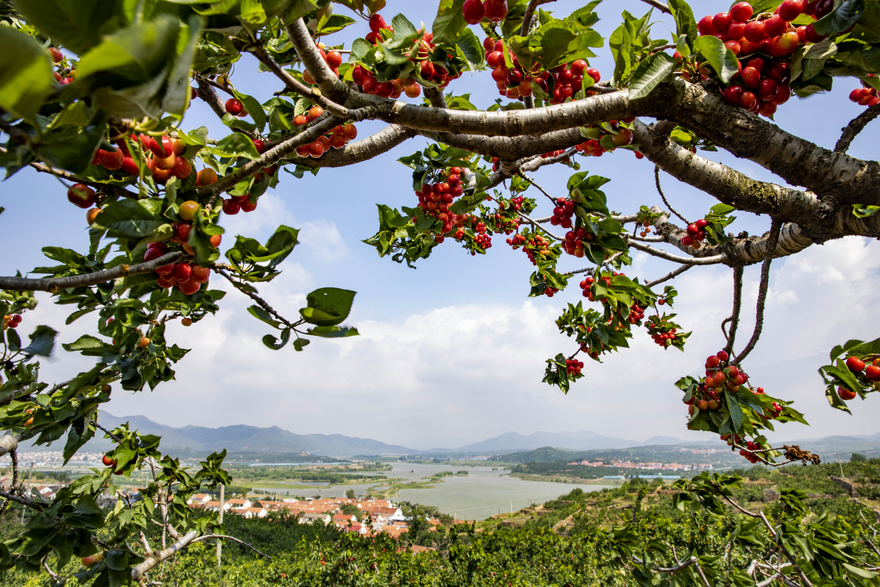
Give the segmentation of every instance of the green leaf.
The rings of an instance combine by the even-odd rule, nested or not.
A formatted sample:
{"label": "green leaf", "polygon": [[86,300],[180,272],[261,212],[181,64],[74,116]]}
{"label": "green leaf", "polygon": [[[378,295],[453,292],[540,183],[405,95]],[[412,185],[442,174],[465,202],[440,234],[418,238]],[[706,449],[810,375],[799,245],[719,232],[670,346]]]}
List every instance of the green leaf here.
{"label": "green leaf", "polygon": [[308,322],[320,326],[335,326],[344,321],[349,315],[356,292],[348,290],[333,288],[321,288],[310,293],[307,297],[308,307],[300,310],[301,315]]}
{"label": "green leaf", "polygon": [[297,352],[302,352],[303,348],[309,344],[310,344],[310,340],[307,339],[297,338],[294,342],[293,346]]}
{"label": "green leaf", "polygon": [[344,338],[354,336],[358,336],[359,332],[354,328],[350,328],[334,326],[318,326],[309,330],[308,329],[308,334],[324,338]]}
{"label": "green leaf", "polygon": [[58,332],[50,327],[44,325],[40,325],[29,335],[30,343],[27,347],[20,349],[22,353],[30,355],[50,356],[54,345],[54,340]]}
{"label": "green leaf", "polygon": [[62,347],[69,352],[87,350],[102,349],[106,346],[105,342],[93,336],[88,335],[84,335],[72,343],[62,344]]}
{"label": "green leaf", "polygon": [[31,122],[42,105],[44,100],[52,90],[52,68],[48,53],[31,37],[9,27],[0,27],[0,45],[4,48],[0,55],[0,107]]}
{"label": "green leaf", "polygon": [[105,37],[100,44],[82,57],[77,67],[77,86],[87,82],[99,86],[107,85],[114,89],[121,89],[140,85],[151,80],[166,68],[168,62],[174,59],[180,27],[179,19],[161,14],[158,20],[125,28]]}
{"label": "green leaf", "polygon": [[82,174],[87,170],[97,149],[102,142],[106,128],[107,114],[100,111],[86,127],[66,127],[46,134],[35,147],[37,152],[42,160],[56,167],[70,171],[76,174]]}
{"label": "green leaf", "polygon": [[233,133],[220,141],[216,146],[209,148],[212,153],[221,157],[235,158],[236,157],[244,157],[253,160],[261,157],[250,138],[240,133]]}
{"label": "green leaf", "polygon": [[687,41],[691,44],[698,38],[698,26],[692,10],[685,0],[668,0],[668,6],[673,13],[677,28],[677,34],[686,36]]}
{"label": "green leaf", "polygon": [[468,26],[461,11],[465,0],[442,0],[439,5],[437,14],[432,26],[433,39],[433,43],[440,45],[445,41],[453,41],[458,38],[459,33]]}
{"label": "green leaf", "polygon": [[735,395],[730,392],[725,392],[725,396],[733,428],[735,433],[739,434],[742,430],[744,415],[741,407]]}
{"label": "green leaf", "polygon": [[133,238],[143,238],[152,234],[167,221],[160,215],[162,202],[155,200],[139,200],[123,199],[105,206],[100,216],[100,226],[107,229],[109,236]]}
{"label": "green leaf", "polygon": [[14,3],[18,11],[27,21],[56,42],[79,55],[83,55],[100,44],[102,35],[110,34],[126,23],[121,11],[122,2],[118,0],[16,0]]}
{"label": "green leaf", "polygon": [[[538,29],[534,33],[535,39],[541,50],[541,61],[545,70],[549,71],[567,60],[570,53],[570,48],[578,35],[561,21],[555,21]],[[536,43],[530,40],[530,46]]]}
{"label": "green leaf", "polygon": [[831,12],[824,17],[813,23],[813,27],[818,34],[825,36],[832,36],[847,30],[858,22],[865,9],[865,4],[864,0],[843,0],[842,4],[835,2],[836,6]]}
{"label": "green leaf", "polygon": [[676,61],[671,57],[666,54],[661,52],[655,54],[641,62],[633,74],[630,84],[629,91],[629,99],[633,100],[645,97],[655,88],[672,74],[676,66]]}
{"label": "green leaf", "polygon": [[271,335],[266,335],[261,339],[264,345],[273,350],[279,350],[285,346],[289,340],[291,331],[291,328],[285,328],[281,333],[281,337],[280,341]]}
{"label": "green leaf", "polygon": [[281,328],[282,323],[273,318],[268,312],[261,307],[256,305],[253,305],[248,308],[248,312],[253,316],[267,324],[277,329]]}
{"label": "green leaf", "polygon": [[737,59],[731,50],[727,48],[721,40],[713,36],[701,36],[694,43],[695,50],[704,56],[709,64],[716,72],[724,83],[728,83],[732,78],[738,72]]}
{"label": "green leaf", "polygon": [[[189,19],[187,28],[181,30],[180,35],[181,39],[187,39],[183,50],[179,52],[169,73],[168,84],[162,103],[162,109],[167,112],[182,116],[187,108],[191,97],[190,75],[196,53],[197,43],[205,22],[200,18],[194,16]],[[186,156],[192,156],[188,152]]]}

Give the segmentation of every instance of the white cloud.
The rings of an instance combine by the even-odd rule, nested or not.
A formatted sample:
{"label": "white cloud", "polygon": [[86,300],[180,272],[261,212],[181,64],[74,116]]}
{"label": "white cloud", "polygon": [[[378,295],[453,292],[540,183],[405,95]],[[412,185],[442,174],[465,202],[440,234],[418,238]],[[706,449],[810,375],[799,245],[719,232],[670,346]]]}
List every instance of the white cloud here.
{"label": "white cloud", "polygon": [[348,249],[335,223],[324,219],[303,223],[299,239],[302,244],[320,259],[326,261],[335,261],[343,258],[347,254]]}

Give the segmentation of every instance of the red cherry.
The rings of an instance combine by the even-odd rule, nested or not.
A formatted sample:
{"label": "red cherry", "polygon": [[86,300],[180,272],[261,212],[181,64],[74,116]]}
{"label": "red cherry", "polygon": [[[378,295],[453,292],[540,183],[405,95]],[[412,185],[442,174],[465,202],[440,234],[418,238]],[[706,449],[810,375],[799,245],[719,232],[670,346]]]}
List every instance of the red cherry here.
{"label": "red cherry", "polygon": [[48,51],[53,62],[58,63],[62,61],[64,57],[60,50],[54,47],[49,47]]}
{"label": "red cherry", "polygon": [[474,25],[480,23],[485,16],[485,9],[482,0],[466,0],[462,7],[462,13],[466,23],[470,25]]}
{"label": "red cherry", "polygon": [[764,25],[762,21],[751,21],[747,23],[745,30],[744,37],[748,40],[754,42],[760,42],[766,38],[766,34]]}
{"label": "red cherry", "polygon": [[485,14],[486,19],[495,23],[503,21],[507,15],[508,9],[506,0],[486,0],[484,4]]}
{"label": "red cherry", "polygon": [[763,21],[765,33],[770,37],[775,37],[783,34],[787,28],[787,23],[779,15],[775,15]]}
{"label": "red cherry", "polygon": [[374,33],[378,34],[381,30],[387,28],[386,22],[383,17],[378,13],[371,16],[369,20],[369,24],[370,30]]}
{"label": "red cherry", "polygon": [[854,356],[850,356],[846,361],[846,365],[850,371],[857,374],[862,372],[865,368],[865,364],[862,360]]}
{"label": "red cherry", "polygon": [[732,21],[730,14],[726,12],[722,12],[715,15],[712,19],[712,28],[718,33],[723,33],[727,31]]}
{"label": "red cherry", "polygon": [[83,209],[89,209],[94,203],[94,198],[95,192],[89,187],[81,183],[77,183],[70,187],[67,192],[67,197],[70,202]]}
{"label": "red cherry", "polygon": [[242,102],[235,98],[231,98],[225,102],[225,108],[226,112],[234,116],[239,116],[244,109]]}
{"label": "red cherry", "polygon": [[232,199],[224,199],[222,207],[223,212],[228,215],[235,215],[239,213],[240,209],[240,204],[236,200]]}
{"label": "red cherry", "polygon": [[850,390],[839,385],[837,392],[840,399],[847,401],[855,399],[857,393]]}
{"label": "red cherry", "polygon": [[726,101],[731,104],[737,105],[741,102],[743,91],[740,86],[730,86],[723,91],[723,95]]}
{"label": "red cherry", "polygon": [[804,5],[803,0],[785,0],[779,8],[779,16],[783,21],[790,22],[796,19],[799,15],[803,13]]}
{"label": "red cherry", "polygon": [[733,22],[740,23],[745,23],[752,17],[754,10],[752,6],[747,2],[739,2],[730,9],[730,15]]}
{"label": "red cherry", "polygon": [[705,16],[698,22],[698,27],[700,34],[710,36],[716,35],[717,31],[715,31],[713,22],[714,20],[713,16]]}
{"label": "red cherry", "polygon": [[866,367],[865,372],[865,376],[867,380],[872,381],[876,381],[880,380],[880,366],[872,365]]}

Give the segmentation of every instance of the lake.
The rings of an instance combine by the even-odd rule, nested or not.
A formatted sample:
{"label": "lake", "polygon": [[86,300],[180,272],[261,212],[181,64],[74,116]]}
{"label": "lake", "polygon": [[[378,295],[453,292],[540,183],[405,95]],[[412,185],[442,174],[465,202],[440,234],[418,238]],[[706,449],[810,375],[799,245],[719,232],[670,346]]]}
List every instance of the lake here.
{"label": "lake", "polygon": [[[393,499],[398,502],[406,501],[439,507],[442,512],[460,519],[481,520],[500,513],[507,513],[535,504],[541,504],[579,488],[586,492],[599,491],[607,486],[527,481],[509,476],[509,470],[494,470],[490,467],[468,467],[431,464],[392,463],[392,471],[382,472],[390,478],[398,478],[410,481],[422,481],[426,477],[442,472],[468,471],[468,476],[445,477],[432,488],[401,490]],[[359,495],[365,494],[368,487],[382,485],[383,483],[326,487],[315,486],[308,489],[292,489],[289,495],[301,495],[308,491],[308,496],[343,497],[348,490],[353,489]],[[277,494],[286,492],[276,489],[262,489],[255,486],[254,491]]]}

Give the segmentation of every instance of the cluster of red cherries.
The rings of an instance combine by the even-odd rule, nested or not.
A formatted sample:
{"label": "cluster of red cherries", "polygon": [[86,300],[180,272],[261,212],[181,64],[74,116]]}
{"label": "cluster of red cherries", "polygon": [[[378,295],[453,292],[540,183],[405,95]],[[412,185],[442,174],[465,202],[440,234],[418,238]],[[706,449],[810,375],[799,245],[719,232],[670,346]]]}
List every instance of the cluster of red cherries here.
{"label": "cluster of red cherries", "polygon": [[[537,265],[538,257],[548,257],[551,253],[550,248],[551,244],[548,240],[539,234],[533,234],[528,238],[520,234],[516,234],[512,239],[507,239],[507,243],[515,250],[521,247],[533,265]],[[545,291],[544,294],[552,296]],[[559,290],[553,290],[554,294]]]}
{"label": "cluster of red cherries", "polygon": [[[601,73],[593,68],[589,68],[587,62],[581,59],[559,65],[551,71],[542,71],[538,69],[527,71],[521,66],[516,55],[509,50],[505,59],[504,44],[500,39],[496,41],[487,37],[484,41],[485,56],[487,64],[492,70],[492,77],[496,84],[500,95],[512,99],[521,99],[532,95],[532,83],[536,84],[542,92],[549,95],[551,104],[561,104],[583,88],[584,75],[591,77],[595,83],[601,80]],[[507,67],[508,59],[513,67]],[[552,78],[552,91],[550,84]]]}
{"label": "cluster of red cherries", "polygon": [[467,215],[456,216],[450,209],[454,199],[461,196],[464,192],[461,179],[462,168],[458,167],[452,167],[447,171],[447,175],[444,181],[423,184],[422,189],[415,192],[419,202],[418,206],[427,216],[431,216],[443,222],[442,235],[448,234],[459,219],[463,225]]}
{"label": "cluster of red cherries", "polygon": [[[849,356],[846,361],[846,366],[860,381],[866,387],[873,386],[877,387],[876,382],[880,381],[880,357],[872,359],[870,364],[866,364],[866,362],[860,358],[855,356]],[[838,395],[841,399],[846,401],[854,399],[857,395],[856,392],[845,387],[839,386],[837,391]]]}
{"label": "cluster of red cherries", "polygon": [[20,324],[22,320],[22,316],[19,314],[14,314],[12,315],[4,315],[3,317],[2,326],[4,330],[8,328],[15,329]]}
{"label": "cluster of red cherries", "polygon": [[682,237],[681,242],[682,245],[691,247],[697,249],[701,248],[701,244],[707,236],[705,230],[709,223],[704,219],[700,219],[695,222],[688,225],[687,228],[687,236]]}
{"label": "cluster of red cherries", "polygon": [[628,320],[630,324],[640,324],[643,319],[644,319],[645,309],[641,307],[637,304],[633,304],[631,308]]}
{"label": "cluster of red cherries", "polygon": [[849,98],[851,101],[860,105],[865,106],[872,107],[880,104],[880,97],[878,97],[878,92],[876,88],[870,87],[863,87],[855,89],[850,93]]}
{"label": "cluster of red cherries", "polygon": [[[203,267],[197,264],[185,263],[181,262],[158,267],[155,271],[158,276],[157,283],[162,288],[169,289],[176,287],[185,295],[192,295],[199,291],[202,284],[207,282],[211,272],[210,268]],[[168,250],[167,245],[162,242],[149,243],[145,256],[145,261],[151,261],[164,255]]]}
{"label": "cluster of red cherries", "polygon": [[652,317],[647,326],[648,333],[654,342],[665,349],[671,346],[678,335],[677,327],[670,323],[666,318]]}
{"label": "cluster of red cherries", "polygon": [[[593,292],[592,287],[597,280],[594,276],[589,276],[582,280],[579,285],[582,290],[582,295],[592,302],[596,300]],[[599,276],[598,278],[604,282],[606,287],[610,287],[612,275]],[[614,271],[613,276],[624,275]]]}
{"label": "cluster of red cherries", "polygon": [[791,97],[790,80],[790,57],[800,45],[819,42],[825,38],[816,32],[812,24],[796,28],[792,23],[801,13],[820,18],[833,9],[833,0],[815,0],[809,3],[802,0],[785,0],[772,15],[762,13],[754,17],[753,7],[747,2],[741,2],[731,7],[730,11],[704,17],[698,24],[700,34],[715,36],[724,42],[726,47],[739,57],[739,72],[733,83],[723,90],[723,96],[727,102],[768,117],[774,114],[778,106],[788,101]]}
{"label": "cluster of red cherries", "polygon": [[64,59],[64,56],[58,48],[49,46],[48,51],[51,59],[54,64],[58,65],[59,70],[52,70],[53,76],[56,82],[62,85],[67,85],[74,81],[76,74],[76,69],[64,68],[62,63]]}
{"label": "cluster of red cherries", "polygon": [[[313,142],[297,147],[296,152],[299,157],[304,158],[319,158],[331,149],[341,149],[357,137],[357,130],[354,124],[343,124],[335,127],[328,133],[319,137]],[[312,121],[323,113],[323,109],[315,105],[309,110],[308,121]]]}
{"label": "cluster of red cherries", "polygon": [[566,370],[569,375],[576,377],[581,376],[581,372],[584,366],[584,363],[575,359],[566,359]]}
{"label": "cluster of red cherries", "polygon": [[589,232],[582,226],[573,230],[569,230],[565,235],[562,245],[563,249],[567,254],[575,256],[577,258],[583,258],[585,255],[585,248],[586,244],[593,242],[596,238],[594,234]]}
{"label": "cluster of red cherries", "polygon": [[466,0],[462,7],[462,14],[466,22],[470,25],[477,25],[485,19],[492,23],[498,23],[503,21],[507,14],[508,8],[506,0]]}

